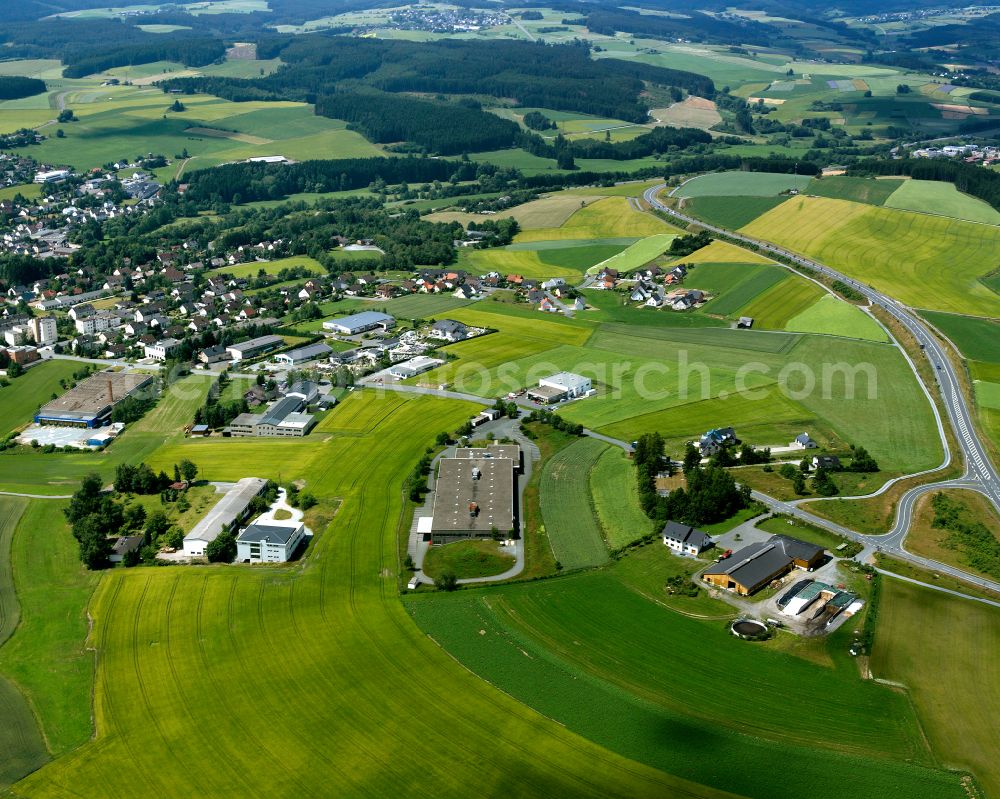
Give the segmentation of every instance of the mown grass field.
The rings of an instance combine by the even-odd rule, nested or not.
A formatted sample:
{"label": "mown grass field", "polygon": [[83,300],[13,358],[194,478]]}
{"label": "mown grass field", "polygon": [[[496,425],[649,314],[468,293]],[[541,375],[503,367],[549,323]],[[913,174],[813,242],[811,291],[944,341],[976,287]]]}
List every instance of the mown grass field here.
{"label": "mown grass field", "polygon": [[[323,470],[293,467],[318,497],[343,499],[332,525],[321,533],[309,561],[284,569],[229,568],[116,570],[104,576],[90,609],[95,624],[89,642],[100,652],[94,696],[97,739],[25,779],[16,789],[24,795],[77,794],[243,796],[314,793],[386,795],[423,783],[442,795],[466,793],[471,782],[490,793],[508,789],[516,772],[518,784],[559,795],[719,795],[591,744],[459,668],[407,618],[392,586],[399,567],[396,533],[404,506],[398,487],[428,442],[425,430],[452,429],[469,417],[469,404],[423,398],[374,400],[392,408],[391,433],[369,432],[338,436],[323,444]],[[246,458],[201,465],[207,479],[246,476]],[[276,477],[291,463],[273,454],[257,462],[261,475]],[[373,394],[346,399],[344,406],[368,405]]]}
{"label": "mown grass field", "polygon": [[888,342],[888,335],[881,326],[856,306],[846,302],[828,293],[812,305],[794,316],[787,323],[785,329],[792,331],[844,336],[879,342]]}
{"label": "mown grass field", "polygon": [[911,180],[904,181],[884,202],[885,207],[919,212],[994,225],[1000,224],[1000,212],[982,200],[961,192],[951,183],[939,181]]}
{"label": "mown grass field", "polygon": [[608,448],[608,444],[592,438],[583,438],[562,449],[544,464],[540,486],[541,511],[547,534],[555,557],[565,571],[601,565],[608,561],[608,551],[593,511],[590,489],[590,475],[597,461]]}
{"label": "mown grass field", "polygon": [[[971,360],[990,363],[1000,363],[1000,321],[954,314],[939,313],[927,311],[921,314],[929,321],[943,332],[959,349],[964,356]],[[1000,311],[995,315],[1000,316]]]}
{"label": "mown grass field", "polygon": [[758,296],[790,279],[790,272],[780,267],[766,264],[752,265],[718,264],[704,264],[697,267],[686,280],[685,285],[703,290],[711,294],[713,298],[700,309],[700,313],[730,317],[741,308],[751,302]]}
{"label": "mown grass field", "polygon": [[609,547],[613,549],[630,543],[640,538],[654,529],[655,523],[643,513],[639,503],[635,469],[625,453],[616,447],[609,447],[597,459],[590,474],[590,490],[598,520]]}
{"label": "mown grass field", "polygon": [[600,265],[600,269],[609,268],[616,269],[621,273],[635,270],[664,254],[677,235],[665,234],[656,234],[642,239],[604,261]]}
{"label": "mown grass field", "polygon": [[678,259],[679,262],[696,264],[705,263],[730,263],[743,264],[774,263],[770,259],[752,251],[715,239],[711,243],[689,255]]}
{"label": "mown grass field", "polygon": [[992,268],[994,255],[1000,245],[1000,228],[921,214],[822,198],[796,197],[747,225],[743,232],[781,245],[815,258],[853,277],[867,282],[894,297],[915,307],[988,316],[1000,316],[1000,298],[978,280]]}
{"label": "mown grass field", "polygon": [[470,540],[451,543],[429,549],[423,560],[422,571],[432,579],[446,573],[454,574],[459,579],[497,575],[511,568],[515,561],[513,556],[498,550],[498,543],[491,540]]}
{"label": "mown grass field", "polygon": [[822,287],[803,279],[780,283],[760,294],[738,309],[741,315],[753,317],[755,327],[776,330],[784,330],[789,321],[795,316],[813,305],[826,294]]}
{"label": "mown grass field", "polygon": [[1000,792],[1000,764],[996,757],[996,743],[1000,735],[1000,661],[982,654],[996,651],[1000,645],[1000,611],[992,607],[885,578],[871,669],[877,677],[898,681],[905,684],[933,749],[944,765],[972,771],[989,797]]}
{"label": "mown grass field", "polygon": [[318,275],[325,274],[325,269],[314,259],[308,256],[292,256],[290,257],[268,261],[245,263],[225,266],[210,271],[214,274],[226,274],[235,277],[254,277],[262,270],[267,274],[276,275],[283,268],[305,268],[309,274]]}
{"label": "mown grass field", "polygon": [[556,277],[578,280],[592,263],[586,263],[587,257],[582,258],[579,266],[567,264],[563,265],[547,262],[546,256],[548,251],[504,248],[478,250],[463,250],[459,252],[457,266],[476,274],[496,271],[502,274],[519,274],[523,277],[541,279]]}
{"label": "mown grass field", "polygon": [[813,179],[805,189],[805,193],[817,196],[882,206],[904,181],[900,179],[880,179],[844,176],[832,176]]}
{"label": "mown grass field", "polygon": [[[407,596],[406,607],[423,629],[465,665],[505,691],[573,730],[628,756],[740,795],[881,797],[886,795],[963,796],[958,776],[935,769],[906,698],[887,687],[861,680],[841,635],[829,642],[815,641],[799,656],[782,650],[782,640],[751,647],[727,634],[723,621],[730,609],[707,600],[670,600],[663,589],[664,580],[679,561],[655,544],[604,569],[537,583],[445,595]],[[790,686],[795,693],[794,709],[787,704]]]}
{"label": "mown grass field", "polygon": [[33,712],[32,724],[41,727],[48,750],[55,756],[63,755],[85,743],[92,735],[91,698],[94,675],[94,654],[85,648],[88,625],[86,610],[89,599],[100,578],[99,574],[86,571],[79,562],[78,549],[63,516],[64,502],[51,500],[30,501],[17,521],[9,554],[21,619],[15,633],[0,649],[0,674],[17,686],[27,699]]}
{"label": "mown grass field", "polygon": [[791,189],[804,190],[812,179],[807,176],[777,173],[738,171],[705,174],[689,180],[676,190],[674,196],[686,198],[697,197],[773,197]]}
{"label": "mown grass field", "polygon": [[578,206],[574,213],[557,225],[526,229],[515,237],[515,242],[522,242],[567,239],[590,239],[610,237],[644,237],[664,233],[680,233],[677,229],[654,216],[637,210],[632,206],[627,197],[610,197],[588,202],[585,207],[579,207],[587,198],[573,197]]}
{"label": "mown grass field", "polygon": [[683,209],[711,224],[732,230],[738,229],[787,201],[787,196],[756,196],[752,197],[730,196],[699,196],[688,199],[684,202]]}

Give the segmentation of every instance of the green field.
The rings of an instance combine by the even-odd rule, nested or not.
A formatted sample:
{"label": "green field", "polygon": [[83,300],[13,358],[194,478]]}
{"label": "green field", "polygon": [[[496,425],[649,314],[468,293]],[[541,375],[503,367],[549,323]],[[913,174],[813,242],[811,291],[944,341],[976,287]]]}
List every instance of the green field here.
{"label": "green field", "polygon": [[[508,789],[513,768],[519,781],[559,795],[719,795],[604,750],[580,738],[459,668],[408,619],[392,587],[398,566],[396,531],[405,510],[398,487],[428,442],[424,430],[452,429],[470,416],[471,405],[425,398],[384,397],[356,392],[330,415],[359,430],[320,442],[316,459],[283,459],[270,444],[268,457],[257,459],[261,476],[303,479],[318,498],[343,500],[330,527],[321,532],[307,563],[276,569],[211,568],[114,570],[104,576],[89,610],[95,622],[89,643],[100,651],[94,699],[97,739],[28,777],[16,789],[24,795],[234,795],[397,793],[421,781],[443,794],[464,793],[472,783],[491,793]],[[198,462],[207,480],[245,476],[247,459],[227,442],[207,440],[174,445]],[[423,706],[416,721],[412,709],[418,700]],[[210,449],[225,455],[202,459]]]}
{"label": "green field", "polygon": [[885,686],[861,679],[846,651],[845,636],[803,643],[801,657],[782,650],[785,637],[761,646],[750,646],[728,634],[722,621],[729,607],[703,599],[669,604],[662,586],[667,575],[682,562],[655,543],[607,568],[547,581],[459,594],[408,597],[405,603],[418,624],[462,663],[503,690],[577,732],[625,755],[743,796],[827,796],[882,797],[886,795],[963,796],[957,775],[936,770],[906,697]]}
{"label": "green field", "polygon": [[525,229],[515,237],[515,243],[567,239],[595,239],[611,237],[630,237],[639,238],[664,233],[680,233],[677,229],[650,214],[638,211],[631,205],[628,197],[610,197],[588,203],[576,211],[558,226]]}
{"label": "green field", "polygon": [[[640,240],[599,264],[601,269],[607,268],[616,269],[620,273],[630,272],[635,270],[664,254],[672,241],[677,237],[673,234],[656,234]],[[597,269],[596,265],[593,269]]]}
{"label": "green field", "polygon": [[514,566],[514,557],[504,552],[499,551],[497,542],[490,540],[471,540],[456,542],[430,548],[424,558],[421,570],[432,579],[446,573],[454,574],[459,579],[498,575]]}
{"label": "green field", "polygon": [[60,380],[72,381],[72,374],[81,369],[82,364],[76,362],[63,360],[50,360],[27,369],[21,376],[11,381],[10,385],[0,389],[0,415],[5,425],[5,433],[30,421],[39,407],[50,400],[53,393],[60,394],[64,392],[59,384]]}
{"label": "green field", "polygon": [[822,287],[808,280],[798,279],[792,281],[783,282],[760,294],[739,309],[741,315],[753,317],[755,327],[776,330],[784,330],[791,319],[813,305],[826,294]]}
{"label": "green field", "polygon": [[989,316],[1000,316],[1000,297],[978,280],[992,268],[994,256],[1000,244],[1000,228],[927,215],[823,198],[796,197],[751,223],[742,230],[749,235],[769,240],[817,259],[916,307]]}
{"label": "green field", "polygon": [[474,301],[457,298],[448,294],[413,294],[394,298],[390,300],[378,303],[378,307],[396,318],[405,319],[413,319],[426,318],[461,308],[469,305]]}
{"label": "green field", "polygon": [[541,511],[546,531],[555,557],[565,571],[600,565],[608,561],[608,552],[591,505],[590,480],[591,471],[602,454],[608,450],[609,444],[590,438],[583,438],[562,449],[544,464],[540,486]]}
{"label": "green field", "polygon": [[1000,322],[988,319],[927,311],[922,314],[929,321],[943,332],[959,349],[964,356],[972,360],[993,363],[1000,363]]}
{"label": "green field", "polygon": [[[170,102],[160,89],[147,85],[100,87],[97,79],[67,81],[66,103],[74,110],[79,121],[63,125],[64,138],[50,137],[32,149],[32,156],[52,164],[68,164],[83,171],[121,158],[134,158],[138,140],[144,152],[160,153],[179,162],[170,171],[171,177],[184,159],[178,158],[186,150],[192,159],[185,168],[202,168],[262,155],[281,155],[298,160],[319,157],[366,157],[382,155],[382,150],[347,128],[344,122],[315,115],[312,106],[288,102],[232,102],[206,95],[184,96],[185,112],[168,112]],[[54,115],[49,111],[17,111],[0,102],[0,126],[7,128],[15,121],[11,115],[32,113],[49,119]],[[33,126],[43,123],[43,117],[26,121]],[[155,70],[158,65],[145,65],[143,71]],[[155,72],[144,80],[153,80],[159,73]]]}
{"label": "green field", "polygon": [[919,212],[994,225],[1000,224],[1000,212],[981,200],[958,191],[953,183],[913,179],[904,181],[888,198],[884,203],[885,207]]}
{"label": "green field", "polygon": [[710,224],[732,230],[738,229],[787,201],[788,197],[784,196],[732,197],[698,196],[685,201],[683,209]]}
{"label": "green field", "polygon": [[815,303],[791,318],[784,328],[790,331],[836,335],[879,342],[888,342],[889,338],[885,330],[872,318],[855,306],[827,293]]}
{"label": "green field", "polygon": [[833,176],[813,179],[806,188],[805,193],[821,197],[846,200],[880,206],[885,205],[887,200],[905,181],[898,179],[880,179],[844,176]]}
{"label": "green field", "polygon": [[227,274],[236,277],[253,277],[262,271],[266,274],[275,275],[282,269],[289,268],[305,268],[309,274],[316,275],[325,274],[325,269],[314,259],[308,256],[293,256],[270,261],[244,263],[235,265],[229,265],[212,270],[212,273]]}
{"label": "green field", "polygon": [[995,410],[1000,410],[1000,383],[981,381],[975,381],[975,393],[978,404],[983,407]]}
{"label": "green field", "polygon": [[78,549],[63,516],[63,501],[37,500],[29,503],[17,523],[9,553],[20,612],[20,621],[15,633],[0,649],[0,674],[15,684],[27,699],[34,716],[31,722],[41,728],[48,749],[53,756],[64,755],[88,741],[92,735],[91,698],[94,676],[94,655],[84,646],[88,627],[86,612],[88,601],[101,575],[83,570],[78,558]]}
{"label": "green field", "polygon": [[[682,451],[684,442],[715,426],[734,425],[743,439],[765,446],[784,445],[804,429],[819,430],[825,438],[843,445],[862,442],[888,470],[930,468],[940,463],[941,449],[932,413],[910,370],[895,347],[856,339],[712,327],[642,324],[647,313],[658,319],[672,315],[646,309],[632,309],[630,323],[589,320],[594,311],[581,312],[572,320],[547,316],[509,304],[482,302],[473,309],[461,309],[450,316],[470,324],[493,328],[501,332],[452,345],[448,349],[457,359],[410,382],[448,387],[488,398],[537,383],[538,379],[561,369],[591,376],[597,395],[565,405],[559,412],[567,419],[618,439],[631,441],[643,432],[661,431],[675,455]],[[625,315],[629,309],[615,308],[597,313]],[[822,289],[806,281],[795,282],[802,285],[822,295]],[[778,326],[783,326],[795,311],[786,311]],[[802,308],[818,298],[805,296]]]}
{"label": "green field", "polygon": [[0,201],[7,200],[11,200],[18,195],[22,196],[26,199],[32,199],[40,197],[42,186],[38,184],[25,184],[21,185],[10,186],[0,189]]}
{"label": "green field", "polygon": [[549,261],[566,261],[566,258],[549,259],[545,257],[551,251],[528,250],[507,248],[464,249],[459,252],[457,267],[478,274],[496,271],[502,274],[519,274],[523,277],[541,279],[561,277],[573,280],[579,280],[587,268],[592,265],[582,258],[580,265],[572,264],[560,265]]}
{"label": "green field", "polygon": [[801,191],[806,189],[812,179],[806,176],[778,173],[740,171],[709,173],[687,181],[672,194],[681,198],[735,196],[744,197],[772,197],[792,189]]}
{"label": "green field", "polygon": [[995,652],[1000,646],[1000,610],[887,578],[883,582],[883,595],[871,667],[875,676],[905,683],[933,749],[945,766],[973,771],[988,796],[997,795],[1000,790],[1000,765],[996,757],[996,743],[1000,738],[1000,667],[996,658],[983,656],[983,652]]}
{"label": "green field", "polygon": [[758,296],[789,279],[791,273],[780,267],[765,264],[751,265],[727,264],[701,264],[694,269],[686,280],[686,285],[709,293],[714,296],[706,305],[699,309],[700,313],[730,317]]}
{"label": "green field", "polygon": [[590,474],[590,489],[596,513],[609,547],[613,549],[631,543],[653,530],[655,525],[642,511],[639,502],[635,470],[627,456],[618,447],[609,447],[597,459]]}

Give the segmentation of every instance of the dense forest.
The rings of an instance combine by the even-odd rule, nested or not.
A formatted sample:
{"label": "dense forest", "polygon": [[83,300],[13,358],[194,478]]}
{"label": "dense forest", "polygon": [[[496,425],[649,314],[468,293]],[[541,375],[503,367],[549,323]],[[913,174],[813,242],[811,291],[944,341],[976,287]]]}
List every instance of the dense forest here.
{"label": "dense forest", "polygon": [[849,175],[869,176],[874,175],[905,175],[915,179],[940,181],[953,183],[958,190],[983,200],[995,208],[1000,209],[1000,173],[975,165],[948,159],[912,159],[906,158],[894,160],[865,160],[851,167],[848,171]]}
{"label": "dense forest", "polygon": [[697,41],[710,41],[736,45],[744,44],[766,46],[781,35],[777,28],[749,20],[733,20],[716,18],[698,11],[691,11],[690,6],[685,13],[689,16],[666,16],[643,14],[622,8],[604,8],[590,11],[586,17],[586,25],[591,32],[612,36],[619,31],[642,35],[651,38],[672,39],[682,38]]}
{"label": "dense forest", "polygon": [[417,183],[437,181],[472,181],[485,171],[491,171],[492,167],[465,162],[426,158],[370,158],[362,159],[312,160],[292,164],[236,163],[189,173],[184,178],[187,185],[183,198],[191,202],[203,204],[215,202],[242,202],[279,199],[298,192],[324,192],[363,188],[379,180],[388,183]]}
{"label": "dense forest", "polygon": [[0,76],[0,100],[19,99],[43,93],[47,90],[46,84],[42,80],[18,76]]}
{"label": "dense forest", "polygon": [[648,82],[711,97],[716,93],[712,81],[701,75],[613,59],[592,60],[587,45],[550,46],[523,42],[472,42],[452,40],[424,43],[315,35],[292,38],[276,37],[258,43],[261,57],[281,57],[289,66],[261,79],[192,78],[163,81],[163,89],[208,93],[237,101],[268,99],[293,99],[317,103],[318,113],[348,120],[373,140],[383,142],[408,140],[440,154],[510,146],[516,141],[517,127],[482,111],[474,101],[444,106],[440,101],[398,96],[402,93],[477,95],[514,99],[521,105],[581,112],[640,123],[648,120],[648,109],[642,94]]}
{"label": "dense forest", "polygon": [[513,146],[520,136],[520,128],[515,122],[457,103],[446,103],[372,91],[342,92],[316,97],[316,114],[347,121],[349,128],[360,132],[371,141],[382,143],[412,142],[429,151],[443,155],[453,155],[468,151],[496,150]]}
{"label": "dense forest", "polygon": [[681,150],[695,145],[712,143],[712,136],[701,129],[658,127],[631,140],[615,142],[583,138],[571,141],[558,138],[552,145],[536,135],[522,136],[522,146],[529,152],[542,157],[559,158],[560,154],[569,153],[575,158],[621,160],[629,160]]}
{"label": "dense forest", "polygon": [[225,56],[225,48],[221,41],[212,39],[174,38],[159,38],[150,42],[113,47],[106,46],[93,50],[81,50],[65,54],[63,60],[67,64],[63,75],[68,78],[80,78],[115,67],[132,66],[162,61],[176,61],[192,67],[205,66]]}

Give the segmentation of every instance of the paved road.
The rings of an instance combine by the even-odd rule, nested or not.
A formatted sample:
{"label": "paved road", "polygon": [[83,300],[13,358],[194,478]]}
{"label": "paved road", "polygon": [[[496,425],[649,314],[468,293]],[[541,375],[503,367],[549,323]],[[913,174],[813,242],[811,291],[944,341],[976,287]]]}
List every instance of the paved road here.
{"label": "paved road", "polygon": [[[875,289],[821,263],[770,243],[706,223],[664,205],[656,197],[666,184],[650,187],[644,194],[645,201],[653,208],[673,218],[781,257],[793,263],[849,285],[861,294],[872,304],[880,307],[906,328],[920,344],[935,375],[935,387],[941,397],[965,463],[963,478],[918,486],[905,493],[898,504],[895,527],[884,536],[863,536],[800,510],[790,503],[781,503],[762,494],[756,497],[772,507],[781,506],[782,512],[791,513],[828,529],[838,528],[837,532],[875,547],[886,553],[994,590],[1000,590],[1000,583],[972,577],[962,570],[912,555],[902,545],[912,520],[913,507],[920,495],[941,488],[959,487],[977,491],[985,496],[1000,510],[1000,475],[990,460],[974,426],[971,410],[962,392],[959,378],[942,345],[921,318],[909,308]],[[949,464],[951,455],[945,439],[946,460],[940,469]],[[917,379],[927,393],[930,389],[918,373]]]}

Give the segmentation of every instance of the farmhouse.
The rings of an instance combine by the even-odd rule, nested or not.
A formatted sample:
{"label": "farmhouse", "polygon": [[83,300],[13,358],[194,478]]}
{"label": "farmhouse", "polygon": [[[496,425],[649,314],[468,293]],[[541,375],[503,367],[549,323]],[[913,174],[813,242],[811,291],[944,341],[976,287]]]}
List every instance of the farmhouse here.
{"label": "farmhouse", "polygon": [[288,562],[305,536],[305,529],[303,523],[294,523],[284,524],[269,522],[265,523],[254,523],[245,528],[237,538],[237,561],[253,563],[273,563]]}
{"label": "farmhouse", "polygon": [[274,356],[275,361],[291,366],[295,366],[314,359],[327,357],[332,353],[332,349],[326,344],[318,342],[283,353],[280,353]]}
{"label": "farmhouse", "polygon": [[680,553],[691,555],[696,555],[711,547],[713,543],[711,537],[696,528],[673,521],[668,521],[662,531],[663,541],[666,546]]}
{"label": "farmhouse", "polygon": [[231,531],[246,517],[255,498],[264,492],[267,481],[260,478],[243,478],[230,488],[209,513],[184,537],[183,554],[189,557],[204,557],[206,547],[224,530]]}
{"label": "farmhouse", "polygon": [[736,444],[737,440],[734,429],[730,427],[709,430],[703,435],[698,443],[699,450],[703,456],[711,456],[715,454],[725,447]]}
{"label": "farmhouse", "polygon": [[145,540],[143,536],[122,536],[114,540],[111,553],[108,557],[108,560],[113,563],[122,562],[124,558],[128,553],[136,551],[141,548]]}
{"label": "farmhouse", "polygon": [[229,356],[233,361],[237,361],[254,358],[270,350],[272,350],[284,344],[284,340],[280,336],[274,335],[266,335],[228,346],[227,351]]}
{"label": "farmhouse", "polygon": [[755,320],[751,317],[747,316],[741,316],[738,321],[737,326],[740,329],[751,329]]}
{"label": "farmhouse", "polygon": [[287,396],[275,402],[264,414],[241,413],[222,432],[234,437],[300,437],[306,435],[317,420],[312,414],[301,412],[305,404],[304,400],[297,396]]}
{"label": "farmhouse", "polygon": [[842,469],[842,464],[838,456],[831,455],[813,456],[812,463],[814,469],[822,468],[835,471],[838,471]]}
{"label": "farmhouse", "polygon": [[324,329],[343,335],[354,335],[376,329],[387,331],[396,325],[395,319],[391,315],[373,311],[366,311],[336,319],[323,322]]}
{"label": "farmhouse", "polygon": [[398,379],[406,379],[431,370],[443,364],[444,360],[425,356],[417,356],[411,359],[392,366],[389,370],[389,374]]}
{"label": "farmhouse", "polygon": [[541,403],[548,404],[583,396],[592,390],[592,382],[590,378],[567,372],[561,372],[540,380],[538,387],[527,391],[528,398]]}
{"label": "farmhouse", "polygon": [[816,448],[817,444],[808,433],[803,432],[794,439],[789,445],[791,448],[802,449],[807,449]]}
{"label": "farmhouse", "polygon": [[436,484],[430,533],[433,543],[447,543],[458,539],[492,537],[494,529],[505,535],[517,527],[515,495],[516,471],[520,463],[520,449],[514,444],[502,448],[494,447],[464,451],[460,456],[440,459]]}
{"label": "farmhouse", "polygon": [[793,568],[812,569],[819,565],[823,557],[823,548],[785,536],[773,536],[766,541],[749,545],[702,572],[702,580],[713,585],[745,596],[753,593],[784,575]]}
{"label": "farmhouse", "polygon": [[155,376],[120,372],[99,372],[86,379],[60,397],[45,404],[34,416],[35,423],[93,428],[101,426],[109,421],[113,407],[125,398],[133,395],[154,383]]}

